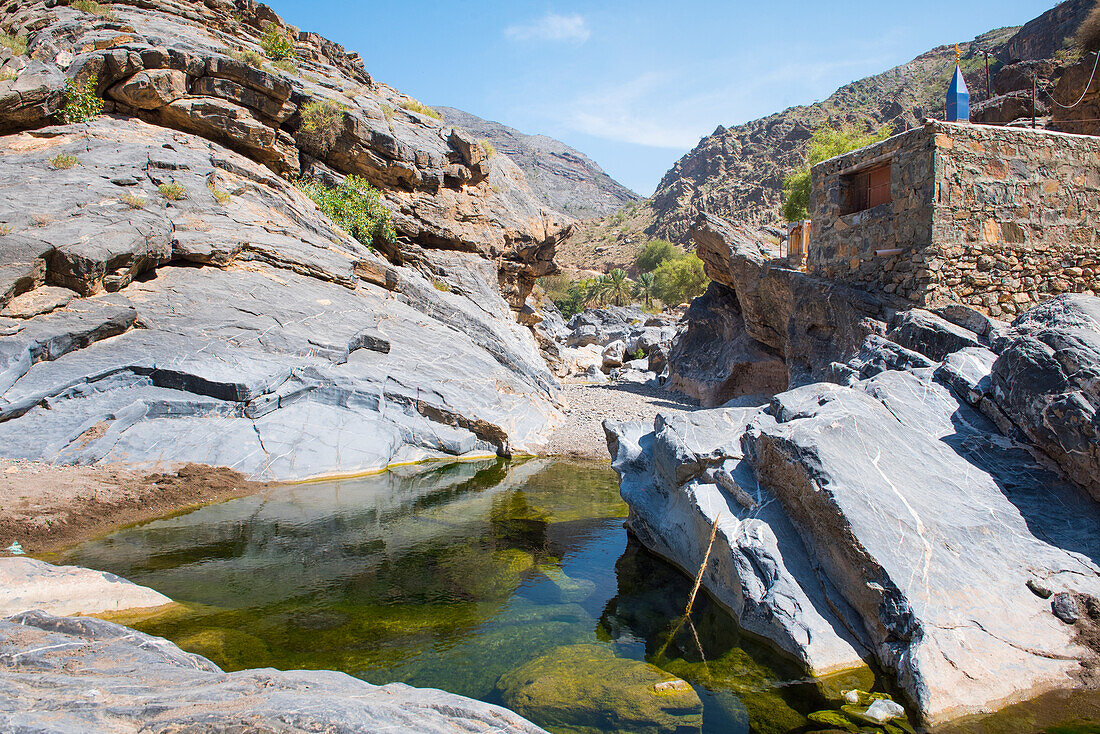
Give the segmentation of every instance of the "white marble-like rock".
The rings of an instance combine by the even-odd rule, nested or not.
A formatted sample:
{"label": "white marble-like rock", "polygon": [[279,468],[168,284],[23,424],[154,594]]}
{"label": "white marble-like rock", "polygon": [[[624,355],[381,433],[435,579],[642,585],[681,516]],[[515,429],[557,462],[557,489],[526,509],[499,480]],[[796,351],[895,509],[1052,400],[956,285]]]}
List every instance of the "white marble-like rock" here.
{"label": "white marble-like rock", "polygon": [[95,614],[130,609],[156,607],[171,603],[170,598],[149,588],[132,583],[113,574],[75,566],[57,566],[27,557],[0,557],[0,618],[28,610],[39,610],[55,615]]}

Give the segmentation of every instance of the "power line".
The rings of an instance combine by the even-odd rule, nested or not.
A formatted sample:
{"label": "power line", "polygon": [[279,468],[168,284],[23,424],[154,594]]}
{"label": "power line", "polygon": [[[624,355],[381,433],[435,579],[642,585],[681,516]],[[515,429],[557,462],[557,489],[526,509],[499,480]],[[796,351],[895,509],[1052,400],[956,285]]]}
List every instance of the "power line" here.
{"label": "power line", "polygon": [[1052,94],[1044,89],[1044,94],[1050,98],[1050,100],[1063,109],[1072,109],[1081,104],[1090,89],[1095,78],[1098,66],[1100,66],[1100,52],[1095,52],[1097,56],[1089,81],[1085,86],[1079,99],[1071,105],[1063,105],[1054,98]]}

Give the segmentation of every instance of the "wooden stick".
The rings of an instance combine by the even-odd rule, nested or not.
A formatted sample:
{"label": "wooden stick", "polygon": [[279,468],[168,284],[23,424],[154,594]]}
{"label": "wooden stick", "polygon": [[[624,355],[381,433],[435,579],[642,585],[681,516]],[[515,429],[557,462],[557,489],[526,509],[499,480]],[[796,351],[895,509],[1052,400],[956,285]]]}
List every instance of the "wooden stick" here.
{"label": "wooden stick", "polygon": [[685,612],[685,616],[690,616],[694,601],[702,582],[703,575],[709,559],[717,531],[718,523],[723,513],[719,512],[713,524],[707,548],[702,562],[696,576],[695,581]]}

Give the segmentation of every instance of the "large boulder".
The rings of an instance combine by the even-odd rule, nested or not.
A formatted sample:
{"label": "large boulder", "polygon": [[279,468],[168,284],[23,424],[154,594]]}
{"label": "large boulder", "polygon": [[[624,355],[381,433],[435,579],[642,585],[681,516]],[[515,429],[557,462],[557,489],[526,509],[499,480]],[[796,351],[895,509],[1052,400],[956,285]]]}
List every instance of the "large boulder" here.
{"label": "large boulder", "polygon": [[92,731],[197,731],[277,731],[289,734],[323,731],[339,734],[385,730],[436,733],[489,730],[509,734],[546,734],[542,730],[507,709],[432,689],[418,689],[398,683],[378,687],[335,671],[280,671],[268,668],[227,673],[200,656],[183,652],[172,643],[99,619],[54,617],[42,612],[28,612],[0,620],[0,727],[6,731],[29,730],[63,734]]}
{"label": "large boulder", "polygon": [[[993,351],[956,337],[943,324],[922,314],[911,321],[910,344],[936,354],[960,345],[937,361],[873,334],[847,363],[832,363],[830,371],[840,384],[817,382],[779,394],[763,409],[729,407],[677,417],[658,415],[654,425],[605,424],[633,532],[645,544],[692,573],[701,561],[713,526],[718,525],[711,559],[702,583],[749,628],[796,655],[811,672],[852,665],[869,653],[893,676],[926,722],[933,725],[962,715],[991,711],[1049,690],[1080,687],[1099,658],[1090,646],[1079,600],[1100,597],[1100,508],[1085,492],[1056,473],[1026,441],[1042,416],[1064,447],[1071,440],[1096,446],[1097,434],[1090,410],[1095,377],[1096,300],[1074,295],[1053,301],[1020,318],[1009,333],[993,332]],[[1070,470],[1089,454],[1050,451]],[[1039,371],[1039,379],[1016,366]]]}
{"label": "large boulder", "polygon": [[109,89],[107,94],[114,99],[137,109],[153,109],[164,106],[185,96],[188,92],[186,75],[181,71],[173,69],[153,69],[140,72]]}
{"label": "large boulder", "polygon": [[1076,294],[1067,294],[1050,300],[1018,317],[1010,330],[996,338],[993,350],[1000,354],[992,367],[991,379],[996,402],[1030,439],[1057,462],[1075,482],[1086,488],[1096,500],[1100,502],[1100,298]]}
{"label": "large boulder", "polygon": [[[517,323],[496,284],[497,264],[474,253],[423,251],[419,267],[394,265],[332,225],[299,191],[257,163],[202,138],[136,121],[105,118],[75,128],[60,126],[0,138],[0,219],[14,230],[0,239],[0,273],[12,273],[6,289],[10,315],[0,318],[0,448],[8,456],[65,463],[193,461],[234,467],[250,476],[293,480],[326,473],[363,471],[425,458],[537,451],[557,422],[556,387],[529,329]],[[58,154],[75,155],[80,163],[66,171],[48,164]],[[168,201],[157,188],[163,184],[181,188],[185,198]],[[38,212],[43,191],[49,190],[50,212]],[[64,287],[83,296],[55,301]]]}
{"label": "large boulder", "polygon": [[714,407],[732,399],[751,394],[773,394],[786,389],[788,381],[787,365],[776,350],[754,339],[747,333],[737,297],[729,287],[714,280],[703,295],[694,299],[685,316],[686,327],[673,343],[666,360],[670,370],[665,386],[695,398],[705,407]]}
{"label": "large boulder", "polygon": [[498,684],[502,700],[515,711],[544,722],[559,732],[591,732],[597,727],[648,734],[685,734],[691,731],[699,731],[702,723],[702,703],[693,688],[687,683],[648,663],[617,657],[608,646],[593,644],[582,644],[558,648],[503,675]]}

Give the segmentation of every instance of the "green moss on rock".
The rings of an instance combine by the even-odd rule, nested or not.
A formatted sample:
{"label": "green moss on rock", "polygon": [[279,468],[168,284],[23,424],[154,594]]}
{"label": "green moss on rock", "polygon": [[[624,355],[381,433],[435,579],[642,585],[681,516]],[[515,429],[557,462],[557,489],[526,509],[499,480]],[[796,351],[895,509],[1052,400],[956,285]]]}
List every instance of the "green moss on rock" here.
{"label": "green moss on rock", "polygon": [[702,729],[702,704],[693,687],[648,663],[616,657],[609,647],[595,644],[582,644],[558,648],[503,675],[498,684],[502,699],[508,707],[558,732],[584,734],[610,730],[619,730],[645,734],[683,733]]}

